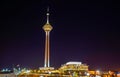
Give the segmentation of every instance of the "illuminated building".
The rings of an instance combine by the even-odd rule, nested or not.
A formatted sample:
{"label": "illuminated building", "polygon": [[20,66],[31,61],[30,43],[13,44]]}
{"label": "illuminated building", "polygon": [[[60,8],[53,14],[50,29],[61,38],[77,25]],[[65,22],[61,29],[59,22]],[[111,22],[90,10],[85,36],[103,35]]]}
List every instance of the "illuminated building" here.
{"label": "illuminated building", "polygon": [[59,68],[60,72],[62,72],[64,74],[70,75],[68,74],[72,75],[76,75],[75,74],[78,76],[88,76],[89,75],[88,70],[88,65],[84,64],[83,64],[80,62],[67,62],[67,63],[63,65]]}

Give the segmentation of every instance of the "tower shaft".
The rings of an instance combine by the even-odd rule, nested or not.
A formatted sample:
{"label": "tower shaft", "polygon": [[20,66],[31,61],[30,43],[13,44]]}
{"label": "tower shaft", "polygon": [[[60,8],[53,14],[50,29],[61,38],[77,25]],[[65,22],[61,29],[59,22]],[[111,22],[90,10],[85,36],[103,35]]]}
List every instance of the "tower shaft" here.
{"label": "tower shaft", "polygon": [[45,63],[44,61],[44,67],[50,67],[50,31],[45,31],[46,35],[45,42],[45,61],[44,59]]}

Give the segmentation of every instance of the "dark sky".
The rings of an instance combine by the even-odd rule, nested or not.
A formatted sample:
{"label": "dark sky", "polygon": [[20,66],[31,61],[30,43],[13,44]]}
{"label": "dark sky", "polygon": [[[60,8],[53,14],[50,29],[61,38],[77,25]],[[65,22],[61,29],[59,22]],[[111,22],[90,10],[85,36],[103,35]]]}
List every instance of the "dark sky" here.
{"label": "dark sky", "polygon": [[42,27],[46,22],[46,9],[48,5],[50,8],[50,22],[53,27],[53,29],[51,32],[51,66],[53,66],[57,68],[69,61],[79,61],[88,64],[90,69],[98,69],[102,70],[107,69],[120,69],[120,32],[119,28],[120,10],[119,4],[115,3],[112,3],[112,0],[58,0],[44,0],[34,1],[36,0],[31,1],[11,0],[7,1],[3,1],[0,3],[1,9],[0,19],[1,17],[0,26],[0,34],[1,32],[0,41],[0,69],[8,67],[11,68],[13,64],[14,65],[20,64],[22,66],[20,67],[34,68],[38,68],[43,66],[44,64],[44,48],[45,34],[42,28]]}

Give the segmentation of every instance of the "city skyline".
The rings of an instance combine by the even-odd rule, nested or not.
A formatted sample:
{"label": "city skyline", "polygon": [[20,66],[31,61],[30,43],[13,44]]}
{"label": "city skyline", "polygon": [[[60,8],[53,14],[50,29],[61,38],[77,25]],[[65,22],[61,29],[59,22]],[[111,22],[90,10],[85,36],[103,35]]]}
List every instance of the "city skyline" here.
{"label": "city skyline", "polygon": [[[9,2],[3,2],[2,12],[1,17],[2,18],[1,25],[1,31],[2,35],[0,39],[1,42],[0,47],[1,45],[0,64],[0,68],[8,67],[12,67],[13,63],[15,65],[19,64],[24,67],[33,68],[38,68],[44,66],[44,38],[45,40],[44,32],[42,28],[42,27],[46,21],[46,9],[49,4],[50,8],[50,11],[51,17],[50,21],[54,28],[54,32],[53,30],[51,33],[51,66],[59,67],[63,64],[69,61],[79,61],[88,64],[90,69],[119,69],[120,67],[120,62],[118,61],[120,57],[119,55],[120,53],[120,40],[118,24],[116,21],[119,16],[117,13],[113,13],[112,5],[112,1],[82,1],[78,2],[70,1],[64,1],[60,0],[56,1],[52,0],[53,1],[47,0],[42,0],[37,2],[35,1],[28,2],[22,1],[17,1],[12,5],[11,6],[12,0],[9,4]],[[113,23],[116,22],[116,24]]]}

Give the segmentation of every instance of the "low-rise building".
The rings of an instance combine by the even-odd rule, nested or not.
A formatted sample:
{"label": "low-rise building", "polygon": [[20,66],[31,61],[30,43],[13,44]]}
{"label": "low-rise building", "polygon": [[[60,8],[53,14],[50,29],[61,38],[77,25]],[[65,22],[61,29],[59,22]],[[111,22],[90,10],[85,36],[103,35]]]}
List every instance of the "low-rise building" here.
{"label": "low-rise building", "polygon": [[81,63],[83,62],[67,62],[66,64],[62,65],[59,69],[62,74],[76,76],[88,76],[89,75],[88,70],[88,65],[84,64]]}

